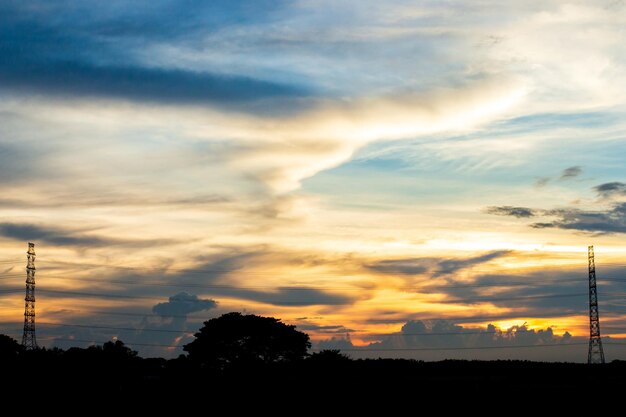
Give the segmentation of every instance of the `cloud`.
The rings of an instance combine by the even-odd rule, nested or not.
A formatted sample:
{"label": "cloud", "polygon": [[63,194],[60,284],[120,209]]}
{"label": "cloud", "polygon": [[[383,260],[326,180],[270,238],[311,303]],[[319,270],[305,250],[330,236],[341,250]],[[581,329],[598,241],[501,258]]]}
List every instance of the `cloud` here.
{"label": "cloud", "polygon": [[5,222],[0,224],[0,237],[21,241],[42,242],[55,246],[62,246],[83,249],[109,247],[115,246],[129,248],[142,248],[175,244],[178,241],[171,239],[125,239],[112,237],[91,235],[82,231],[29,223],[13,223]]}
{"label": "cloud", "polygon": [[350,338],[349,334],[345,336],[332,336],[331,338],[318,341],[314,344],[315,348],[323,350],[324,349],[351,349],[355,348]]}
{"label": "cloud", "polygon": [[[495,320],[508,320],[523,317],[560,317],[570,315],[585,316],[588,312],[588,306],[585,301],[588,297],[588,280],[585,257],[581,257],[579,266],[573,267],[549,268],[545,270],[539,269],[514,273],[482,273],[474,275],[470,281],[450,279],[443,285],[434,284],[421,287],[422,292],[441,295],[446,306],[472,306],[470,311],[478,316],[464,318],[465,322]],[[608,278],[600,278],[599,283],[600,294],[605,312],[619,312],[620,294],[626,291],[626,283]],[[625,272],[625,267],[614,267],[606,265],[602,267],[602,277],[620,276]],[[484,311],[489,311],[495,308],[498,313],[490,317],[483,317],[474,310],[477,305],[492,306]],[[456,321],[457,314],[447,318]]]}
{"label": "cloud", "polygon": [[159,303],[153,306],[152,311],[157,314],[164,317],[186,315],[196,312],[212,309],[217,307],[217,301],[210,299],[201,299],[196,295],[190,294],[185,292],[181,292],[170,297],[168,302]]}
{"label": "cloud", "polygon": [[423,274],[429,272],[435,276],[451,274],[464,269],[477,265],[489,262],[495,259],[510,255],[512,251],[504,250],[497,250],[473,257],[463,258],[414,258],[392,259],[382,260],[366,265],[367,268],[374,271],[390,274],[414,275]]}
{"label": "cloud", "polygon": [[526,218],[535,216],[536,214],[535,210],[526,207],[510,206],[490,206],[492,207],[487,207],[484,211],[489,214],[505,216],[511,216],[519,218]]}
{"label": "cloud", "polygon": [[[354,346],[349,335],[345,337],[335,336],[315,342],[314,347],[318,349],[345,349],[349,355],[360,357],[410,357],[428,360],[440,360],[448,358],[492,358],[496,357],[539,358],[553,355],[545,350],[538,349],[532,350],[523,349],[528,346],[544,346],[549,345],[551,349],[555,349],[556,358],[580,362],[587,358],[578,352],[584,349],[570,350],[568,343],[584,344],[584,338],[573,338],[566,330],[560,335],[556,334],[552,327],[534,329],[524,324],[501,328],[491,324],[484,327],[465,327],[448,320],[441,320],[409,320],[402,327],[400,332],[388,334],[371,335],[371,339],[378,339],[364,346]],[[553,345],[563,346],[554,348]]]}
{"label": "cloud", "polygon": [[278,288],[272,291],[259,291],[233,288],[233,290],[224,292],[221,294],[246,299],[252,301],[280,306],[302,306],[325,305],[343,305],[352,304],[357,298],[353,295],[345,295],[317,289],[304,287],[295,289],[288,287],[283,288]]}
{"label": "cloud", "polygon": [[[0,142],[0,183],[5,184],[22,181],[26,178],[30,178],[32,174],[31,170],[36,168],[31,156],[30,159],[26,150],[13,144],[5,143]],[[4,134],[6,129],[0,125],[0,131]]]}
{"label": "cloud", "polygon": [[448,320],[438,320],[425,323],[419,320],[413,320],[404,324],[399,334],[387,336],[382,342],[372,344],[368,347],[439,347],[443,348],[460,347],[506,346],[563,343],[570,339],[567,332],[561,337],[555,335],[551,328],[536,330],[530,329],[525,325],[512,326],[506,329],[500,329],[491,324],[484,328],[466,328]]}
{"label": "cloud", "polygon": [[408,258],[404,259],[395,259],[383,260],[367,265],[368,268],[375,271],[385,273],[396,273],[408,275],[415,275],[424,273],[428,271],[430,267],[431,261],[430,259],[418,258]]}
{"label": "cloud", "polygon": [[[267,199],[270,207],[276,207],[271,201],[299,188],[304,180],[346,162],[360,149],[372,142],[420,137],[438,132],[451,132],[467,130],[501,117],[523,98],[525,87],[516,80],[494,77],[469,81],[459,87],[429,91],[398,91],[376,96],[360,96],[338,99],[331,98],[306,100],[306,104],[288,114],[234,113],[219,106],[151,106],[146,104],[111,101],[83,101],[40,99],[35,101],[13,96],[1,103],[4,109],[21,115],[28,120],[20,125],[18,141],[37,125],[37,137],[54,147],[53,151],[37,159],[40,170],[53,176],[54,184],[47,175],[37,176],[37,181],[29,183],[41,198],[57,194],[105,195],[117,187],[123,193],[144,195],[150,201],[158,198],[151,194],[198,192],[189,185],[219,174],[221,186],[204,184],[206,193],[221,194],[239,192],[238,201]],[[53,134],[59,125],[68,126],[70,132],[61,140]],[[157,146],[149,141],[136,141],[137,137],[163,137],[171,137],[166,141],[159,141]],[[86,136],[93,139],[94,147],[85,148],[82,144]],[[104,178],[117,185],[104,187],[97,178]],[[164,172],[177,172],[165,181],[159,180]],[[65,161],[79,149],[81,157]]]}
{"label": "cloud", "polygon": [[0,203],[3,207],[20,208],[74,208],[78,207],[87,208],[96,206],[101,207],[105,207],[109,206],[114,207],[175,207],[179,208],[200,207],[211,207],[233,203],[233,200],[225,196],[215,195],[209,195],[192,197],[170,198],[155,198],[148,196],[141,198],[141,196],[112,193],[108,195],[94,195],[85,196],[81,199],[75,200],[54,196],[48,199],[36,199],[0,198]]}
{"label": "cloud", "polygon": [[609,200],[626,195],[626,184],[619,182],[608,182],[596,186],[592,189],[601,197],[612,203],[609,207],[596,210],[574,208],[570,207],[553,209],[540,209],[512,206],[495,206],[487,207],[484,211],[489,214],[515,217],[520,218],[542,217],[546,219],[529,225],[536,229],[548,229],[552,228],[581,231],[591,233],[626,233],[626,202],[618,202]]}
{"label": "cloud", "polygon": [[[197,257],[195,267],[170,269],[170,262],[164,262],[163,266],[151,268],[147,270],[122,268],[118,269],[113,265],[109,268],[105,265],[93,265],[90,269],[98,271],[99,280],[106,283],[107,296],[120,297],[159,298],[163,296],[164,289],[170,286],[188,288],[192,288],[211,298],[224,297],[239,304],[248,302],[276,306],[293,307],[306,306],[338,306],[349,305],[367,295],[365,291],[346,295],[337,290],[316,288],[316,284],[285,285],[283,279],[284,273],[277,272],[274,278],[266,271],[276,267],[283,269],[285,265],[302,264],[310,254],[275,252],[270,248],[222,248],[216,254]],[[48,270],[55,270],[56,274],[69,271],[75,276],[84,272],[84,267],[89,265],[55,264],[46,264]],[[159,313],[170,304],[176,302],[184,308],[183,302],[194,301],[181,292],[171,298],[169,303],[161,303],[155,313]],[[259,276],[273,278],[261,284],[250,281],[250,277],[254,278]],[[263,272],[258,272],[258,268],[265,268]],[[92,277],[94,273],[90,271],[88,278]],[[123,284],[134,284],[129,287]]]}
{"label": "cloud", "polygon": [[549,177],[540,177],[538,178],[537,178],[534,184],[536,188],[542,188],[544,187],[550,182],[551,178]]}
{"label": "cloud", "polygon": [[563,170],[561,176],[560,175],[560,180],[567,180],[575,178],[582,174],[583,171],[581,166],[573,166],[567,168]]}
{"label": "cloud", "polygon": [[353,331],[353,329],[346,327],[342,325],[322,325],[311,322],[306,319],[308,318],[299,318],[294,321],[298,321],[297,326],[299,330],[305,331],[320,332],[328,334],[345,334]]}
{"label": "cloud", "polygon": [[[351,294],[347,295],[325,289],[319,289],[305,284],[297,285],[283,285],[280,281],[273,280],[273,285],[268,282],[264,285],[246,284],[241,278],[250,274],[254,277],[258,268],[271,271],[273,267],[286,265],[299,266],[308,262],[307,258],[315,258],[310,253],[304,254],[296,252],[279,251],[267,246],[263,246],[255,248],[226,248],[219,252],[208,257],[201,257],[197,266],[188,270],[176,271],[169,275],[168,279],[181,283],[191,283],[200,287],[206,285],[202,292],[215,296],[219,296],[278,306],[306,306],[325,305],[330,306],[351,304],[364,295]],[[312,264],[321,260],[311,259]],[[260,276],[266,276],[269,272],[263,272]]]}
{"label": "cloud", "polygon": [[[511,311],[513,316],[520,317],[527,315],[534,316],[539,310],[542,315],[560,314],[561,315],[585,313],[585,307],[584,300],[587,295],[584,271],[580,276],[578,270],[566,269],[562,272],[547,272],[540,271],[522,274],[481,274],[474,277],[470,283],[456,281],[452,280],[447,284],[430,288],[426,286],[424,290],[434,294],[443,294],[447,305],[467,306],[488,305]],[[501,312],[501,320],[505,316],[510,317],[509,313]]]}
{"label": "cloud", "polygon": [[546,215],[558,217],[556,221],[534,223],[531,226],[538,229],[551,228],[556,228],[594,233],[626,233],[626,203],[620,203],[607,210],[603,211],[589,211],[574,209],[558,209],[546,211]]}
{"label": "cloud", "polygon": [[522,100],[526,88],[515,79],[500,79],[496,77],[469,83],[454,89],[413,92],[399,91],[380,96],[356,97],[340,100],[316,100],[306,109],[286,117],[277,118],[242,117],[232,121],[237,124],[227,128],[224,134],[235,142],[226,157],[234,159],[232,165],[247,170],[249,176],[264,184],[272,194],[282,194],[299,188],[302,181],[320,172],[337,166],[349,160],[357,150],[374,141],[394,140],[418,137],[439,132],[463,131],[490,121],[505,113]]}
{"label": "cloud", "polygon": [[512,252],[508,250],[497,250],[477,256],[461,259],[445,259],[438,262],[438,269],[435,271],[437,275],[444,275],[451,274],[464,269],[477,265],[486,263],[499,258],[505,257],[511,254]]}
{"label": "cloud", "polygon": [[597,192],[599,196],[605,198],[609,198],[621,196],[626,196],[626,183],[618,182],[610,182],[606,183],[603,183],[592,188]]}
{"label": "cloud", "polygon": [[[133,7],[136,19],[145,19],[138,25],[129,21],[126,13],[91,3],[92,10],[66,4],[61,6],[48,5],[36,7],[25,7],[14,2],[2,4],[0,23],[0,51],[3,57],[0,61],[0,84],[5,90],[64,96],[87,96],[110,97],[162,103],[218,103],[225,105],[278,97],[294,97],[307,95],[304,87],[257,79],[251,76],[228,74],[177,68],[165,68],[138,61],[136,54],[141,48],[160,40],[163,33],[150,29],[158,26],[171,35],[191,29],[196,33],[201,27],[199,17],[189,13],[184,20],[187,26],[178,24],[173,16],[181,13],[156,6],[152,14],[143,14]],[[225,16],[228,11],[233,19],[237,13],[245,13],[246,8],[221,4],[216,7],[200,8],[199,12],[218,25],[220,20],[214,20],[216,15]],[[48,13],[55,14],[56,19],[50,19]],[[98,10],[105,14],[99,17]]]}
{"label": "cloud", "polygon": [[79,96],[96,96],[113,97],[162,103],[219,103],[224,106],[233,103],[276,97],[303,96],[305,92],[295,87],[245,77],[204,73],[196,73],[179,70],[166,70],[126,67],[98,67],[72,63],[54,64],[43,62],[29,63],[20,67],[13,62],[9,68],[0,66],[0,85],[14,91]]}
{"label": "cloud", "polygon": [[95,247],[117,243],[114,239],[102,237],[86,235],[79,232],[58,228],[26,223],[0,223],[0,236],[11,239],[25,241],[39,241],[48,243],[53,245],[66,246]]}

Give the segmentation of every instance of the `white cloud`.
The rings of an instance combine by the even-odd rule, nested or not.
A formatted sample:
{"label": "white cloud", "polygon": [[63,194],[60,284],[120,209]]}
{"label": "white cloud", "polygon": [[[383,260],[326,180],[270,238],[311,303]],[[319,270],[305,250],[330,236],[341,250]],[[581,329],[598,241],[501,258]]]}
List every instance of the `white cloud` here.
{"label": "white cloud", "polygon": [[[147,180],[146,176],[164,172],[199,179],[204,171],[208,181],[216,166],[220,166],[220,181],[227,180],[230,172],[231,181],[253,178],[261,182],[272,194],[288,192],[298,188],[302,180],[349,160],[355,151],[372,141],[409,138],[441,131],[463,131],[499,117],[520,101],[524,94],[524,86],[509,80],[487,80],[474,83],[465,88],[441,90],[428,93],[405,93],[380,97],[320,101],[310,109],[291,116],[257,116],[227,113],[214,109],[186,109],[111,103],[53,102],[21,103],[17,106],[45,124],[63,124],[69,135],[54,144],[75,160],[74,148],[80,153],[80,159],[60,168],[74,175],[84,171],[94,175],[118,176],[121,172]],[[197,149],[197,154],[180,153],[181,149]],[[90,147],[85,147],[85,136],[92,136]],[[152,178],[163,186],[163,177]],[[64,156],[57,155],[56,164]],[[142,135],[141,143],[134,139]],[[142,153],[145,157],[137,160]]]}

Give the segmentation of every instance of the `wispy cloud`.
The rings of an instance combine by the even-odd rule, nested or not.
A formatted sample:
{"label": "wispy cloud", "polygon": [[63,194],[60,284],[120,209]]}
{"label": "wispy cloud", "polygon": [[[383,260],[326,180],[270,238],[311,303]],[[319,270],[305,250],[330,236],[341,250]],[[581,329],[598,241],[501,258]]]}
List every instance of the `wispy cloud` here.
{"label": "wispy cloud", "polygon": [[567,180],[575,178],[581,175],[583,171],[581,166],[573,166],[565,169],[562,172],[559,179],[562,180]]}
{"label": "wispy cloud", "polygon": [[55,227],[51,227],[33,224],[21,223],[0,223],[0,236],[11,239],[22,241],[39,241],[61,246],[71,246],[94,247],[111,244],[116,241],[109,238],[94,236],[77,231],[73,231]]}
{"label": "wispy cloud", "polygon": [[391,259],[381,260],[367,265],[367,268],[379,272],[392,274],[415,275],[429,273],[436,276],[452,274],[461,270],[472,267],[476,265],[487,263],[493,260],[511,255],[511,251],[504,250],[500,251],[495,251],[472,257],[464,258],[413,258]]}
{"label": "wispy cloud", "polygon": [[594,187],[594,189],[598,194],[601,197],[605,198],[609,198],[621,196],[626,196],[626,183],[618,182],[608,182]]}
{"label": "wispy cloud", "polygon": [[570,207],[551,209],[537,209],[525,207],[505,206],[493,206],[485,208],[484,212],[488,214],[513,217],[522,219],[542,217],[546,220],[530,224],[534,229],[548,229],[553,228],[579,231],[583,232],[604,234],[619,233],[626,233],[626,202],[616,202],[610,198],[622,196],[626,190],[625,185],[617,181],[598,185],[592,188],[597,194],[610,202],[607,208],[606,201],[601,201],[602,206],[596,209],[584,209],[576,207]]}
{"label": "wispy cloud", "polygon": [[492,206],[486,208],[485,212],[489,214],[505,216],[510,216],[520,218],[527,218],[535,216],[535,210],[526,207],[504,206]]}
{"label": "wispy cloud", "polygon": [[96,248],[107,246],[120,246],[130,248],[136,248],[167,245],[175,242],[174,240],[158,239],[153,240],[131,239],[127,239],[105,236],[79,230],[49,226],[39,224],[21,223],[6,223],[0,223],[0,237],[24,242],[28,241],[35,242],[43,242],[50,245],[64,247],[70,247],[83,249]]}
{"label": "wispy cloud", "polygon": [[[64,97],[80,96],[107,97],[163,103],[219,103],[224,106],[274,97],[294,97],[307,95],[304,87],[263,80],[241,75],[189,70],[180,68],[165,68],[138,62],[135,56],[136,51],[152,41],[164,40],[164,34],[149,29],[150,25],[134,25],[127,20],[126,14],[103,5],[91,4],[92,9],[77,5],[49,5],[38,7],[28,7],[12,2],[5,2],[0,20],[1,51],[4,58],[0,63],[0,84],[7,90],[19,93],[52,94]],[[136,17],[150,20],[172,36],[180,35],[185,30],[199,33],[198,15],[184,13],[187,24],[178,26],[172,16],[181,16],[181,11],[156,5],[152,14],[143,14],[133,7]],[[225,21],[213,21],[217,25],[225,25],[229,14],[231,19],[244,16],[249,10],[233,5],[228,6],[204,7],[198,12],[213,19],[216,14],[224,17]],[[125,48],[112,47],[112,43],[120,42]],[[49,19],[48,12],[57,15],[56,21]],[[86,26],[92,26],[95,30],[87,30]]]}
{"label": "wispy cloud", "polygon": [[540,229],[547,228],[556,228],[580,231],[594,233],[626,233],[626,203],[620,203],[607,210],[601,211],[589,211],[574,209],[557,209],[546,212],[546,214],[557,218],[557,220],[546,222],[532,223],[532,227]]}

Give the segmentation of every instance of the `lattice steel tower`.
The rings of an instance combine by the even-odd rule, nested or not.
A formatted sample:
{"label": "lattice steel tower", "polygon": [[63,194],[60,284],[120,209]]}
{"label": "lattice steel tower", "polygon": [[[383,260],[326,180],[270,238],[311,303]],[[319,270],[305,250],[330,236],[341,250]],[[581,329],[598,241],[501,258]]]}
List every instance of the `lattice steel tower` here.
{"label": "lattice steel tower", "polygon": [[604,364],[605,360],[600,331],[600,325],[598,304],[596,278],[594,251],[594,247],[589,245],[588,250],[589,274],[589,300],[590,322],[590,333],[588,357],[588,364]]}
{"label": "lattice steel tower", "polygon": [[36,338],[35,329],[35,274],[36,270],[35,265],[35,254],[34,243],[28,243],[27,260],[27,265],[26,269],[27,273],[26,284],[25,307],[24,318],[24,324],[22,344],[27,350],[38,349]]}

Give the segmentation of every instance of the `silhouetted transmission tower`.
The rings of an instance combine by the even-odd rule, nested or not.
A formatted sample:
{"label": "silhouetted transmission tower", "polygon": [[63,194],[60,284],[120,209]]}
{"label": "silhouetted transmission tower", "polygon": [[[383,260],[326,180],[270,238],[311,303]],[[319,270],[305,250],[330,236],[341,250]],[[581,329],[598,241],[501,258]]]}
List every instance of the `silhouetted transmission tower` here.
{"label": "silhouetted transmission tower", "polygon": [[26,269],[27,273],[26,284],[25,307],[24,318],[24,324],[22,344],[26,350],[38,349],[35,331],[35,256],[34,243],[28,243],[27,260],[27,265]]}
{"label": "silhouetted transmission tower", "polygon": [[590,333],[588,357],[588,364],[604,364],[605,360],[600,331],[600,325],[598,304],[596,278],[594,251],[594,247],[589,245],[588,250],[589,274],[589,298],[590,320]]}

